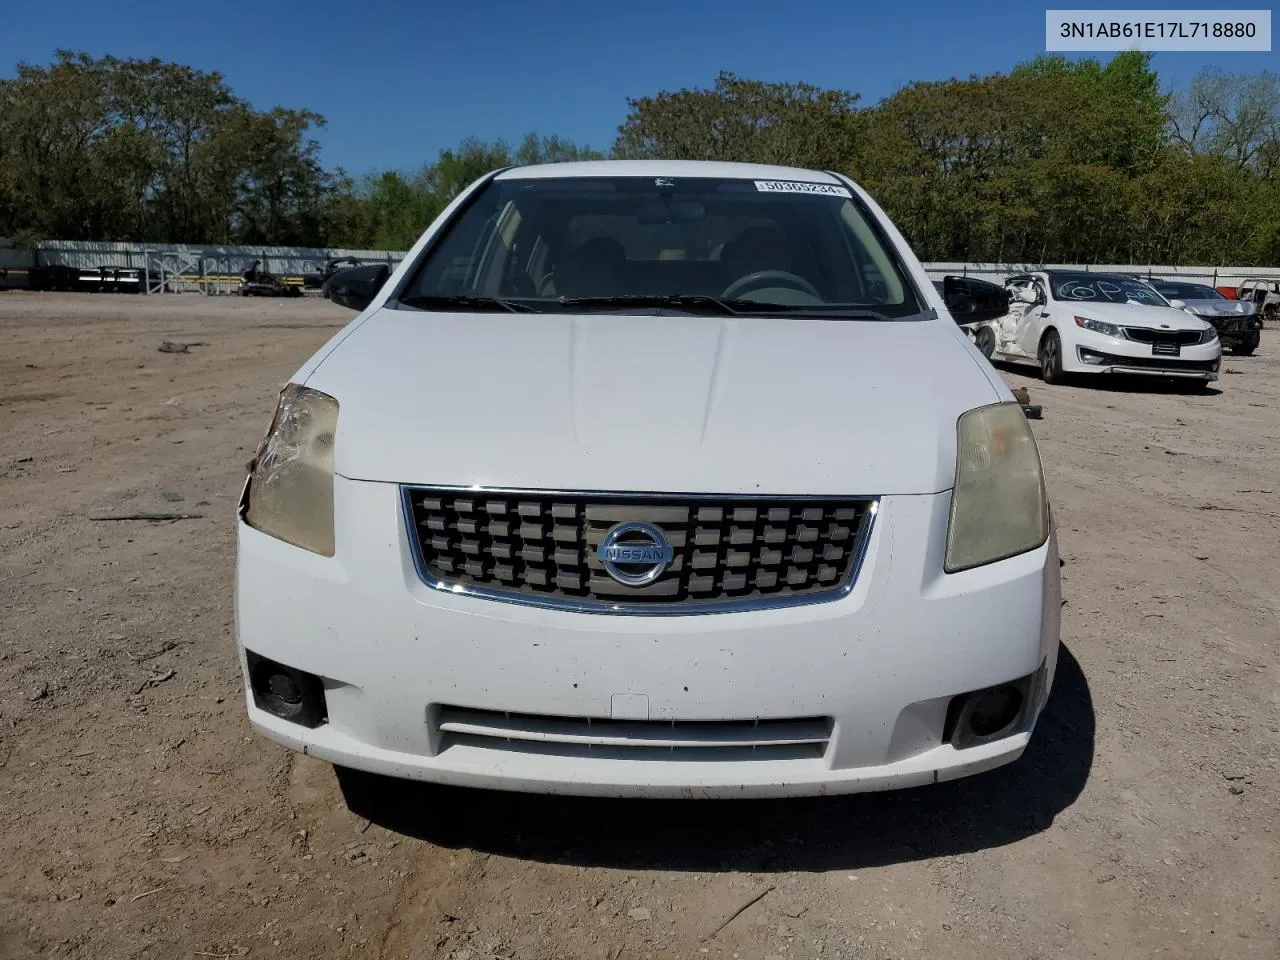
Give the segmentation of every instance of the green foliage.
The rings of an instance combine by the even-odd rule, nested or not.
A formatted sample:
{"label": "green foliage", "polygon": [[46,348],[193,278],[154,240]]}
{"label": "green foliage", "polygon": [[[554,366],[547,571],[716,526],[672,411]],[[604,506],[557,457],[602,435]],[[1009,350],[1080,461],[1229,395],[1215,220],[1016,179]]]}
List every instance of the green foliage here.
{"label": "green foliage", "polygon": [[[611,153],[614,157],[737,160],[843,171],[864,183],[925,259],[1055,263],[1280,263],[1280,76],[1268,72],[1239,76],[1206,69],[1182,94],[1164,94],[1148,54],[1129,52],[1105,62],[1042,55],[1003,75],[909,84],[873,107],[860,107],[857,94],[798,83],[761,82],[722,72],[709,89],[680,89],[631,100]],[[517,146],[469,138],[413,171],[358,176],[322,168],[313,134],[325,121],[308,110],[255,109],[234,95],[221,76],[176,64],[59,52],[50,66],[19,65],[15,79],[0,81],[0,236],[168,242],[248,242],[406,250],[455,196],[486,172],[511,165],[601,159],[604,154],[556,137],[529,133]]]}
{"label": "green foliage", "polygon": [[[1223,136],[1212,121],[1200,123],[1196,150],[1178,135],[1179,101],[1162,93],[1147,54],[1126,52],[1103,66],[1096,61],[1041,56],[1008,74],[907,86],[869,111],[864,165],[866,182],[924,259],[1043,263],[1274,263],[1280,209],[1263,198],[1277,194],[1271,156],[1280,157],[1280,96],[1267,96],[1267,76],[1229,79],[1213,101],[1240,104],[1235,114],[1204,107],[1206,116],[1240,116],[1241,122],[1221,124],[1235,133]],[[1202,74],[1191,91],[1204,90],[1213,74]]]}
{"label": "green foliage", "polygon": [[362,214],[362,221],[358,229],[346,231],[343,245],[359,248],[403,250],[413,245],[424,229],[444,207],[446,200],[432,192],[424,172],[411,177],[394,172],[387,172],[380,175],[367,177],[350,199]]}
{"label": "green foliage", "polygon": [[575,162],[605,159],[605,154],[584,146],[579,146],[557,136],[541,137],[535,133],[529,133],[514,153],[514,164],[525,165],[544,163]]}
{"label": "green foliage", "polygon": [[1128,181],[1152,167],[1159,155],[1164,119],[1162,97],[1151,95],[1152,85],[1129,70],[1089,69],[1053,58],[1042,58],[1008,75],[908,85],[869,112],[866,181],[925,258],[1042,262],[1108,261],[1126,248],[1124,198]]}
{"label": "green foliage", "polygon": [[19,64],[16,78],[0,83],[0,232],[66,239],[141,239],[157,241],[260,241],[268,237],[291,244],[319,239],[319,226],[332,179],[318,163],[318,147],[308,134],[323,121],[317,114],[280,108],[258,113],[231,93],[220,75],[154,60],[122,60],[61,51],[49,67]]}
{"label": "green foliage", "polygon": [[767,83],[741,79],[728,72],[719,74],[712,90],[682,90],[629,100],[630,114],[620,128],[613,156],[628,159],[652,158],[739,161],[829,168],[845,164],[856,151],[858,135],[857,95],[841,91],[828,91],[806,84]]}
{"label": "green foliage", "polygon": [[347,184],[335,192],[329,208],[341,214],[332,218],[331,234],[336,245],[357,248],[404,250],[411,246],[451,200],[477,179],[491,171],[513,165],[603,159],[603,154],[554,136],[542,137],[530,132],[514,152],[505,141],[484,142],[470,137],[454,148],[442,151],[436,160],[410,175],[392,171],[366,177],[357,185]]}
{"label": "green foliage", "polygon": [[316,112],[275,107],[261,112],[235,96],[220,75],[157,60],[126,60],[60,51],[49,66],[18,65],[15,79],[0,81],[0,234],[28,243],[44,238],[168,242],[265,243],[405,250],[456,195],[489,170],[510,165],[603,158],[602,154],[554,136],[527,135],[519,147],[468,139],[414,173],[386,172],[353,180],[344,170],[325,171],[312,133],[325,125]]}
{"label": "green foliage", "polygon": [[1212,68],[1200,73],[1187,91],[1174,98],[1169,120],[1171,140],[1191,157],[1212,156],[1255,174],[1265,180],[1274,179],[1280,172],[1280,75],[1265,71],[1255,75],[1228,75]]}

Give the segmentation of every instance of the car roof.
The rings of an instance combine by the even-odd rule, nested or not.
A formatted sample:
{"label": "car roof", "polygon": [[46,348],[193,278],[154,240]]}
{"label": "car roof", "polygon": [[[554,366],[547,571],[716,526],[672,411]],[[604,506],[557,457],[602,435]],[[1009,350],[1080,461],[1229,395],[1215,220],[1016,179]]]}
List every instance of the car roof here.
{"label": "car roof", "polygon": [[672,177],[783,180],[838,184],[843,182],[830,173],[793,167],[731,162],[664,160],[605,160],[541,164],[509,168],[497,174],[497,180],[597,177]]}
{"label": "car roof", "polygon": [[1083,270],[1061,269],[1053,269],[1044,272],[1051,278],[1065,276],[1088,276],[1094,278],[1117,280],[1137,280],[1144,283],[1149,282],[1144,278],[1129,274],[1110,272],[1103,272]]}

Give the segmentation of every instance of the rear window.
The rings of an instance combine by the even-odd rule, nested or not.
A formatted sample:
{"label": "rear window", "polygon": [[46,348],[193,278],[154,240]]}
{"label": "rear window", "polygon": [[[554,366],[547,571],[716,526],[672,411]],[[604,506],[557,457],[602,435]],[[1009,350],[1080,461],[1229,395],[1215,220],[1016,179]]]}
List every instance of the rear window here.
{"label": "rear window", "polygon": [[1228,299],[1214,288],[1206,285],[1185,283],[1157,282],[1153,284],[1157,291],[1168,299],[1194,300]]}
{"label": "rear window", "polygon": [[555,310],[561,298],[694,295],[730,299],[737,304],[824,308],[859,306],[893,318],[913,316],[922,310],[900,260],[859,201],[842,185],[712,178],[582,177],[491,180],[451,222],[418,264],[401,297],[490,297],[514,300],[531,309]]}

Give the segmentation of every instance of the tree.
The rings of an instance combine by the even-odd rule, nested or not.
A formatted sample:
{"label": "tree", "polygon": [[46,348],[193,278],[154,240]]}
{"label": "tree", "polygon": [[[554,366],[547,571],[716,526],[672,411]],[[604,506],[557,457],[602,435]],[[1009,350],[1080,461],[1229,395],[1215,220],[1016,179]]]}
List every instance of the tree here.
{"label": "tree", "polygon": [[1117,54],[1104,65],[1093,59],[1069,60],[1060,55],[1042,55],[1015,68],[1011,77],[1040,81],[1036,92],[1058,106],[1057,117],[1080,146],[1077,159],[1083,162],[1103,161],[1113,168],[1136,171],[1150,168],[1163,141],[1170,97],[1160,91],[1158,74],[1151,68],[1151,53],[1130,51]]}
{"label": "tree", "polygon": [[238,242],[310,245],[321,242],[321,211],[330,187],[330,175],[319,165],[318,144],[307,136],[311,128],[323,125],[323,118],[309,111],[290,110],[280,107],[260,113],[241,106],[221,116],[214,142],[215,165],[225,186],[222,195],[229,203],[228,234]]}
{"label": "tree", "polygon": [[179,239],[192,236],[224,239],[225,217],[218,193],[227,183],[215,180],[209,160],[217,128],[227,112],[244,108],[218,73],[202,73],[185,66],[154,60],[112,62],[110,81],[116,106],[108,137],[139,144],[138,162],[132,182],[121,186],[121,193],[141,198],[140,218],[122,226],[127,234],[155,239]]}
{"label": "tree", "polygon": [[489,143],[469,137],[455,148],[442,151],[434,164],[427,168],[425,179],[431,192],[446,201],[450,201],[477,179],[489,172],[513,164],[509,146],[502,139]]}
{"label": "tree", "polygon": [[601,159],[603,154],[554,135],[545,138],[529,132],[514,153],[505,141],[484,142],[470,137],[455,147],[442,150],[435,161],[410,174],[391,171],[367,177],[355,188],[348,182],[335,192],[330,202],[335,241],[344,246],[402,250],[411,246],[451,200],[487,172],[513,165]]}
{"label": "tree", "polygon": [[825,90],[803,83],[769,83],[742,79],[723,71],[711,90],[683,89],[628,101],[629,115],[620,128],[613,152],[617,158],[695,159],[783,164],[829,169],[844,164],[856,153],[858,122],[856,94],[837,90]]}
{"label": "tree", "polygon": [[515,162],[521,165],[598,160],[604,159],[606,155],[587,146],[580,146],[554,135],[547,137],[540,137],[535,133],[528,133],[514,155]]}
{"label": "tree", "polygon": [[1225,158],[1238,167],[1268,179],[1280,173],[1280,75],[1265,71],[1252,76],[1231,75],[1208,67],[1197,75],[1188,90],[1174,98],[1169,124],[1171,139],[1192,157],[1207,155]]}
{"label": "tree", "polygon": [[111,110],[106,74],[115,61],[97,62],[86,56],[60,51],[53,66],[44,69],[19,63],[15,80],[0,81],[0,167],[6,171],[5,185],[14,223],[0,226],[0,234],[18,233],[111,236],[110,207],[123,201],[116,194],[121,184],[110,162],[113,151],[104,148]]}
{"label": "tree", "polygon": [[1004,75],[908,85],[868,112],[864,145],[868,184],[925,258],[1018,262],[1097,260],[1118,256],[1126,247],[1126,188],[1131,178],[1149,170],[1159,157],[1166,103],[1145,54],[1119,55],[1107,65],[1043,56]]}
{"label": "tree", "polygon": [[0,233],[64,239],[112,239],[190,242],[276,239],[280,242],[322,242],[323,207],[334,180],[319,165],[318,147],[308,133],[324,121],[315,113],[274,108],[260,113],[233,95],[220,75],[156,60],[126,60],[60,51],[48,68],[19,63],[16,77],[0,83]]}
{"label": "tree", "polygon": [[428,188],[426,171],[410,178],[394,172],[387,172],[367,181],[364,195],[369,224],[369,235],[357,243],[347,245],[377,249],[405,250],[409,248],[444,207],[447,202]]}
{"label": "tree", "polygon": [[[709,89],[680,89],[631,100],[612,152],[616,157],[739,160],[843,171],[864,182],[925,259],[1011,262],[1274,263],[1280,260],[1280,75],[1202,71],[1188,90],[1171,97],[1162,91],[1148,54],[1129,51],[1103,61],[1042,55],[1004,74],[907,85],[873,107],[860,108],[857,94],[798,83],[770,83],[721,73]],[[324,118],[304,109],[257,109],[236,96],[221,75],[155,59],[129,60],[60,51],[46,67],[19,63],[15,77],[0,81],[0,237],[174,242],[243,242],[404,249],[473,181],[498,167],[601,158],[600,152],[553,135],[527,134],[514,149],[506,141],[468,138],[412,172],[388,171],[355,178],[323,167],[314,134]]]}

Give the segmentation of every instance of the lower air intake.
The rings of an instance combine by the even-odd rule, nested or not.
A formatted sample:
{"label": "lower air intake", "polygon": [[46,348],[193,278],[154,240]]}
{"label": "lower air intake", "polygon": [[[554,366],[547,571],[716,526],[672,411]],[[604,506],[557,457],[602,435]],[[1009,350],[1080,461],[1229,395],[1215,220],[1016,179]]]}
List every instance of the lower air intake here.
{"label": "lower air intake", "polygon": [[432,710],[442,752],[455,744],[523,752],[605,758],[652,758],[721,759],[733,761],[819,758],[824,754],[833,730],[833,720],[823,717],[735,721],[634,721],[510,713],[440,705]]}

